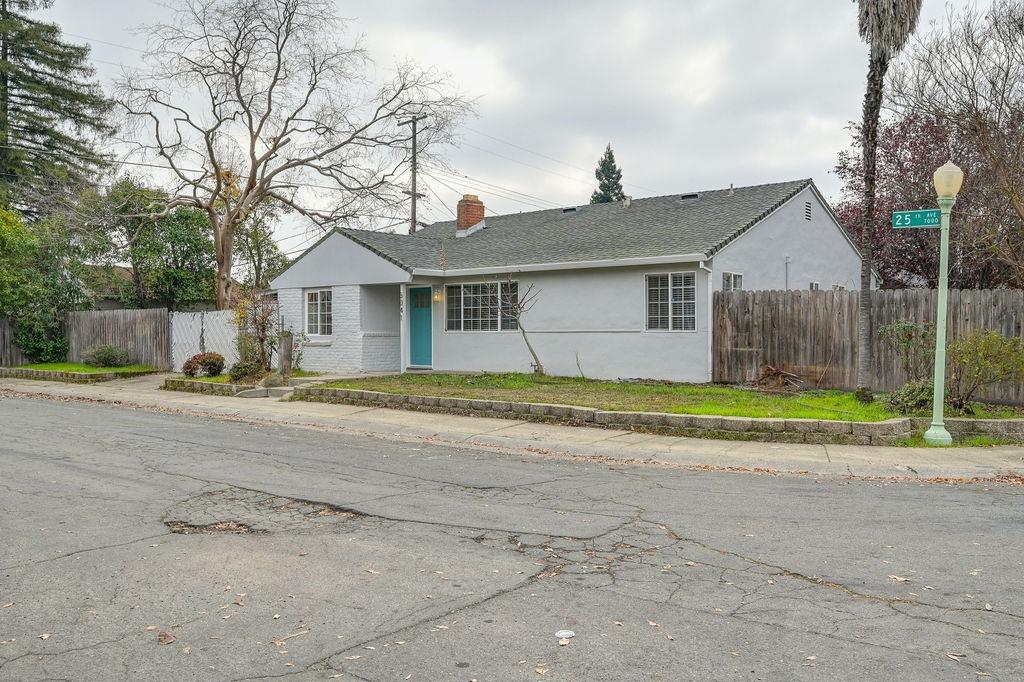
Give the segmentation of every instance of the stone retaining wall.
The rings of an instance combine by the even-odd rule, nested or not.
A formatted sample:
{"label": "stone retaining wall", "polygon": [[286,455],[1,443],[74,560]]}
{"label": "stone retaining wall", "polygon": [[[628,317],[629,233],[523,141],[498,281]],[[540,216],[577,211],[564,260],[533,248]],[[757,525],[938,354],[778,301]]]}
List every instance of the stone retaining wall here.
{"label": "stone retaining wall", "polygon": [[180,391],[225,396],[234,396],[240,392],[255,388],[251,385],[245,385],[225,383],[215,383],[190,379],[176,378],[169,378],[164,381],[162,388],[166,390]]}
{"label": "stone retaining wall", "polygon": [[[551,421],[693,437],[808,443],[884,445],[909,437],[930,424],[930,418],[899,418],[878,422],[861,422],[803,419],[758,418],[639,412],[608,411],[576,406],[398,394],[359,390],[317,387],[296,387],[292,400],[372,405],[392,408],[486,416],[537,421]],[[980,420],[952,418],[945,423],[952,434],[984,434],[1024,441],[1024,419],[1000,420]]]}
{"label": "stone retaining wall", "polygon": [[132,377],[141,376],[154,373],[154,370],[147,370],[124,372],[104,372],[88,373],[40,370],[20,368],[0,368],[0,378],[13,378],[57,381],[69,383],[94,383]]}

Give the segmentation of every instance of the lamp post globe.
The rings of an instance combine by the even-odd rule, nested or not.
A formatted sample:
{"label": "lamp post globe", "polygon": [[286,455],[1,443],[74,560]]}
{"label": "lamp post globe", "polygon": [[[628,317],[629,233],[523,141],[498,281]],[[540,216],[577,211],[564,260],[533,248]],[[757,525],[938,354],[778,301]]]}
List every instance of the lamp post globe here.
{"label": "lamp post globe", "polygon": [[951,198],[955,199],[962,185],[964,176],[963,171],[949,160],[934,172],[933,179],[934,185],[937,195],[940,199],[947,198]]}

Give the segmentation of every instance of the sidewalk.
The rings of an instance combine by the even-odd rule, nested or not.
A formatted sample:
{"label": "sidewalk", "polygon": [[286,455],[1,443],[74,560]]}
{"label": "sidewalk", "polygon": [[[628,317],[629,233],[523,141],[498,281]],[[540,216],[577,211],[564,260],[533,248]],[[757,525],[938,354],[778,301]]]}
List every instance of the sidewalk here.
{"label": "sidewalk", "polygon": [[41,394],[53,397],[86,399],[151,409],[178,411],[218,418],[318,428],[401,441],[422,441],[530,456],[554,456],[623,463],[748,470],[757,469],[828,476],[924,478],[942,477],[959,478],[985,477],[1008,472],[1024,473],[1024,447],[1008,446],[985,448],[902,448],[867,446],[790,444],[712,440],[665,436],[591,427],[579,427],[503,419],[450,415],[326,403],[284,402],[269,398],[252,399],[204,395],[160,390],[164,376],[149,376],[85,385],[0,378],[0,389],[22,394]]}

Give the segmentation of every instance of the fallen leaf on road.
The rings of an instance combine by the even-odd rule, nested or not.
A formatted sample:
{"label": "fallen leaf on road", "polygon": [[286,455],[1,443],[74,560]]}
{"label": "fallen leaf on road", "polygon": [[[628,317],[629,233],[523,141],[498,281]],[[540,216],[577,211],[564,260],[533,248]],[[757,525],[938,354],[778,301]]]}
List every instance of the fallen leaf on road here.
{"label": "fallen leaf on road", "polygon": [[613,621],[614,624],[618,626],[622,626],[623,624],[622,622],[618,621]]}
{"label": "fallen leaf on road", "polygon": [[273,617],[273,619],[279,619],[281,617],[280,614],[275,614]]}
{"label": "fallen leaf on road", "polygon": [[3,604],[2,608],[8,608],[12,607],[14,603],[13,602],[9,602],[4,604]]}
{"label": "fallen leaf on road", "polygon": [[42,640],[46,640],[49,639],[50,635],[49,633],[43,633],[38,636],[38,638]]}
{"label": "fallen leaf on road", "polygon": [[376,574],[374,575],[380,574],[379,572],[372,569],[367,569],[367,572],[371,574]]}
{"label": "fallen leaf on road", "polygon": [[165,631],[161,631],[158,635],[158,644],[163,645],[167,645],[171,644],[176,641],[176,636],[171,633]]}
{"label": "fallen leaf on road", "polygon": [[686,561],[685,564],[686,566],[693,567],[698,565],[696,562],[692,561]]}
{"label": "fallen leaf on road", "polygon": [[656,627],[660,627],[660,625],[654,621],[648,620],[647,622],[649,626]]}
{"label": "fallen leaf on road", "polygon": [[147,626],[146,629],[148,631],[153,631],[158,629],[157,626],[153,625],[149,625],[151,626]]}
{"label": "fallen leaf on road", "polygon": [[924,588],[926,590],[933,590],[935,589],[931,586],[925,585]]}
{"label": "fallen leaf on road", "polygon": [[559,647],[560,646],[566,646],[570,643],[570,639],[563,638],[563,639],[558,640]]}
{"label": "fallen leaf on road", "polygon": [[543,676],[547,673],[549,669],[545,666],[541,665],[534,668],[535,672],[539,675]]}
{"label": "fallen leaf on road", "polygon": [[360,655],[355,655],[351,656],[345,657],[345,660],[356,660],[362,658],[362,656]]}
{"label": "fallen leaf on road", "polygon": [[990,611],[994,610],[993,609],[992,605],[989,603],[985,603],[985,610]]}
{"label": "fallen leaf on road", "polygon": [[670,635],[666,635],[667,639],[671,641],[674,641],[674,637]]}
{"label": "fallen leaf on road", "polygon": [[186,646],[182,649],[182,653],[186,655],[192,654],[191,653],[191,647]]}
{"label": "fallen leaf on road", "polygon": [[952,660],[959,662],[965,655],[959,653],[947,652],[946,657]]}
{"label": "fallen leaf on road", "polygon": [[889,575],[888,577],[891,581],[896,582],[908,582],[909,578],[904,577],[896,575]]}

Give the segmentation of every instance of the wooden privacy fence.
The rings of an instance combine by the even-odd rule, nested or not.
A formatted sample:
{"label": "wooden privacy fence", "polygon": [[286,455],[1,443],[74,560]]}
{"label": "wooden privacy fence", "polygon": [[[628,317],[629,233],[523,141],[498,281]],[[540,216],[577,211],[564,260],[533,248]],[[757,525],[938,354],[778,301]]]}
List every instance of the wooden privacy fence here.
{"label": "wooden privacy fence", "polygon": [[72,312],[67,315],[65,329],[69,344],[68,361],[80,363],[86,350],[99,344],[108,344],[127,349],[131,363],[147,364],[156,370],[170,370],[170,332],[168,310],[161,309],[140,309]]}
{"label": "wooden privacy fence", "polygon": [[0,319],[0,367],[14,366],[31,362],[21,351],[15,343],[13,326],[7,319]]}
{"label": "wooden privacy fence", "polygon": [[[856,387],[858,356],[857,334],[859,291],[735,291],[714,293],[713,379],[718,382],[739,383],[754,381],[763,366],[771,366],[797,375],[811,386],[852,390]],[[928,323],[934,323],[938,293],[933,290],[905,289],[873,291],[871,303],[872,347],[872,389],[892,391],[906,382],[897,352],[878,338],[877,330],[882,326],[901,320]],[[951,290],[949,294],[948,337],[950,341],[973,329],[991,329],[1007,336],[1021,337],[1024,324],[1024,290]],[[1024,387],[1018,385],[998,385],[981,396],[992,401],[1024,404]]]}

